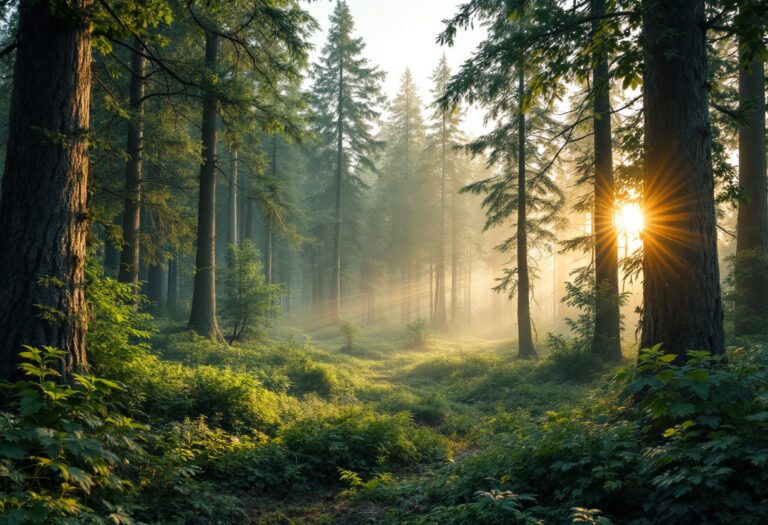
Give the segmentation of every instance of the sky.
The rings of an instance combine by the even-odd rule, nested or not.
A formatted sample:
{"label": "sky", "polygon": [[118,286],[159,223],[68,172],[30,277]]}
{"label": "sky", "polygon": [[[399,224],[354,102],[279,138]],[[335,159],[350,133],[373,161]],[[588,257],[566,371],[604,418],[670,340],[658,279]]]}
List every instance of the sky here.
{"label": "sky", "polygon": [[[355,36],[361,36],[367,45],[363,55],[372,63],[387,73],[383,89],[391,101],[398,90],[402,76],[406,68],[410,68],[425,104],[430,103],[431,75],[444,52],[454,73],[466,59],[471,57],[473,51],[483,38],[484,31],[477,29],[459,32],[454,47],[440,46],[435,39],[444,28],[443,20],[451,17],[456,13],[458,6],[467,0],[347,0],[355,22]],[[331,0],[316,0],[305,4],[306,8],[320,24],[320,30],[315,33],[312,40],[315,46],[312,61],[316,60],[326,41],[329,21],[335,2]],[[483,113],[477,109],[468,109],[465,120],[465,132],[472,136],[483,131]]]}

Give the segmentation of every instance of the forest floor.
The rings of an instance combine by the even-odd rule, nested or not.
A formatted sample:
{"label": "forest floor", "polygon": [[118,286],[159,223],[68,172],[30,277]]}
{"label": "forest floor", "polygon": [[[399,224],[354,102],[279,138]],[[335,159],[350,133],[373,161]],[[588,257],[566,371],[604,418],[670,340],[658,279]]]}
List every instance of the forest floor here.
{"label": "forest floor", "polygon": [[[593,401],[601,395],[605,374],[573,369],[590,365],[579,362],[554,362],[545,355],[536,362],[516,360],[516,347],[507,341],[430,336],[424,344],[414,345],[408,342],[408,332],[402,328],[380,327],[364,330],[351,347],[346,345],[336,327],[309,332],[282,326],[269,337],[300,350],[313,363],[324,367],[325,377],[303,377],[301,389],[293,391],[300,400],[320,394],[334,406],[367,406],[377,414],[390,415],[407,413],[416,425],[426,428],[445,439],[447,452],[443,460],[402,466],[391,472],[344,480],[335,485],[310,485],[293,489],[287,495],[248,498],[252,520],[263,524],[335,523],[346,524],[398,522],[402,507],[411,505],[417,513],[419,502],[408,493],[421,491],[421,486],[446,467],[453,468],[465,458],[482,449],[497,417],[512,414],[525,418],[539,417],[553,411],[564,412]],[[391,515],[394,506],[399,510]]]}

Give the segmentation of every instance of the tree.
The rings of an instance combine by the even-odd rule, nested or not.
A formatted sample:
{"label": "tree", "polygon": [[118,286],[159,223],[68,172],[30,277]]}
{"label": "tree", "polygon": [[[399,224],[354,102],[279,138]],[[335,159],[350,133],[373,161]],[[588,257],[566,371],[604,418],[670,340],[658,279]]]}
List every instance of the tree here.
{"label": "tree", "polygon": [[[432,92],[435,99],[432,123],[431,141],[437,145],[440,157],[439,166],[439,183],[440,206],[438,228],[435,271],[434,323],[438,326],[443,326],[447,322],[446,299],[446,228],[447,194],[450,190],[452,200],[451,215],[453,221],[456,217],[455,194],[447,184],[458,177],[456,157],[458,148],[464,141],[460,128],[461,114],[457,108],[446,108],[438,102],[445,96],[452,75],[444,54],[432,77],[434,85]],[[453,276],[452,289],[456,290],[456,257],[452,257]],[[456,245],[455,225],[453,226],[452,247]],[[452,304],[456,302],[454,290]],[[453,318],[456,307],[452,306]]]}
{"label": "tree", "polygon": [[596,19],[593,23],[593,40],[597,43],[593,56],[593,98],[594,166],[594,249],[595,271],[595,322],[592,352],[610,361],[621,360],[620,308],[618,268],[618,238],[614,220],[616,193],[614,187],[612,141],[610,97],[610,73],[608,61],[609,57],[602,44],[606,37],[600,35],[607,23],[598,19],[606,14],[605,0],[591,0],[591,13]]}
{"label": "tree", "polygon": [[134,38],[134,49],[131,54],[129,107],[130,117],[128,124],[126,152],[128,156],[125,169],[125,194],[122,224],[123,236],[123,245],[118,276],[119,281],[134,285],[135,292],[139,294],[139,270],[140,242],[139,238],[141,218],[142,164],[144,145],[144,99],[146,71],[146,61],[139,38]]}
{"label": "tree", "polygon": [[246,240],[238,245],[230,244],[227,253],[224,283],[225,294],[222,306],[222,315],[227,326],[230,330],[227,340],[231,343],[242,338],[247,331],[255,329],[257,333],[261,333],[261,327],[276,311],[276,300],[279,294],[279,287],[266,282],[264,272],[259,260],[259,253],[252,242]]}
{"label": "tree", "polygon": [[724,352],[723,316],[718,266],[707,83],[707,68],[705,2],[700,0],[666,2],[647,0],[643,2],[643,43],[645,56],[644,87],[645,144],[644,199],[645,220],[643,266],[644,292],[642,348],[661,343],[665,350],[683,358],[687,351],[694,349],[720,354]]}
{"label": "tree", "polygon": [[744,195],[738,207],[735,279],[736,316],[734,329],[737,336],[766,332],[765,321],[768,315],[768,271],[765,266],[768,255],[768,189],[766,185],[766,164],[765,79],[764,62],[744,39],[741,44],[741,62],[747,62],[739,67],[739,106],[745,111],[744,120],[739,129],[738,138],[739,160],[738,171],[739,185]]}
{"label": "tree", "polygon": [[314,81],[312,93],[318,139],[325,151],[325,165],[333,168],[334,205],[333,264],[331,289],[333,306],[333,315],[337,321],[341,318],[342,232],[343,216],[343,189],[346,177],[352,177],[351,170],[358,173],[374,168],[374,156],[382,145],[372,137],[372,124],[378,120],[380,114],[378,108],[384,101],[379,85],[385,75],[376,67],[370,65],[362,55],[365,46],[362,38],[353,38],[354,24],[347,1],[339,0],[331,17],[328,39],[318,63],[314,65],[312,75]]}
{"label": "tree", "polygon": [[23,0],[19,7],[18,40],[24,43],[16,49],[9,131],[0,202],[0,230],[5,246],[0,256],[0,376],[7,379],[15,374],[21,345],[57,347],[67,353],[61,368],[65,371],[86,367],[85,336],[86,328],[84,282],[87,225],[86,200],[88,176],[88,141],[92,30],[81,11],[91,3],[87,0],[81,0],[54,7],[51,3]]}
{"label": "tree", "polygon": [[[202,148],[204,161],[200,168],[200,182],[198,216],[198,226],[194,284],[189,326],[201,335],[223,340],[216,314],[215,263],[215,216],[217,125],[217,95],[215,89],[209,88],[204,95],[202,114]],[[205,37],[205,65],[212,84],[217,76],[219,37],[217,33],[207,31]]]}

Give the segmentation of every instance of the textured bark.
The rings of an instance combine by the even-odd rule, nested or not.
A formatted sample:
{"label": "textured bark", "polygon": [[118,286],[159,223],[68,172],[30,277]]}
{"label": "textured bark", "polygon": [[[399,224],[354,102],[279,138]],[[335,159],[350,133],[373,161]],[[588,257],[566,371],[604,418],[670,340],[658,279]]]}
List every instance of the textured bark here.
{"label": "textured bark", "polygon": [[149,312],[156,316],[161,314],[163,309],[163,284],[164,280],[163,261],[157,261],[149,264],[147,278],[147,296],[149,303]]}
{"label": "textured bark", "polygon": [[520,108],[518,118],[518,182],[517,223],[516,239],[517,243],[517,269],[518,285],[517,289],[518,343],[518,357],[528,359],[538,357],[533,342],[530,309],[530,286],[528,264],[527,225],[527,198],[526,175],[526,120],[522,107],[524,103],[525,91],[524,68],[521,62],[518,73],[518,97]]}
{"label": "textured bark", "polygon": [[705,350],[717,354],[724,353],[723,317],[717,255],[713,176],[711,162],[711,136],[708,110],[705,0],[645,0],[643,4],[645,155],[644,192],[645,221],[643,270],[644,276],[644,298],[642,348],[661,343],[666,351],[675,353],[682,359],[688,350]]}
{"label": "textured bark", "polygon": [[[219,327],[216,314],[215,263],[215,245],[216,207],[215,203],[217,128],[217,99],[215,93],[209,91],[204,98],[202,124],[202,142],[204,162],[201,166],[198,217],[198,227],[195,275],[189,327],[195,330],[200,335],[223,340],[223,336]],[[205,65],[212,74],[216,69],[219,36],[209,31],[206,35],[206,46]]]}
{"label": "textured bark", "polygon": [[766,184],[765,94],[764,63],[757,58],[750,64],[749,69],[740,71],[739,80],[739,94],[740,106],[746,109],[746,121],[739,131],[739,182],[744,197],[738,208],[735,285],[736,289],[736,310],[735,329],[736,335],[758,334],[766,331],[766,316],[768,312],[768,279],[764,268],[768,247],[768,199]]}
{"label": "textured bark", "polygon": [[[120,282],[133,284],[135,292],[139,292],[140,231],[141,217],[143,141],[144,135],[144,104],[143,99],[145,88],[145,76],[146,60],[141,53],[133,52],[131,62],[131,76],[129,102],[129,109],[131,116],[128,127],[126,152],[128,156],[125,171],[125,188],[124,209],[122,222],[123,236],[123,245],[118,276]],[[136,49],[140,49],[141,44],[137,39],[133,44]]]}
{"label": "textured bark", "polygon": [[19,7],[18,47],[16,53],[10,109],[9,130],[0,204],[0,237],[4,240],[0,254],[0,378],[7,379],[17,376],[18,353],[23,345],[59,347],[67,353],[61,367],[63,372],[86,367],[85,335],[86,327],[86,306],[83,285],[87,222],[86,199],[88,172],[88,143],[91,73],[91,31],[87,20],[76,13],[89,5],[89,0],[72,1],[73,7],[60,7],[54,15],[49,2],[22,0]]}
{"label": "textured bark", "polygon": [[[612,155],[612,137],[610,107],[610,80],[607,56],[603,53],[597,52],[594,57],[593,81],[594,97],[593,119],[595,168],[594,188],[595,198],[594,231],[595,283],[596,287],[595,306],[595,321],[592,351],[609,361],[617,361],[622,358],[620,337],[620,304],[619,297],[617,232],[614,224],[615,198]],[[592,14],[597,17],[605,15],[605,0],[592,0]]]}
{"label": "textured bark", "polygon": [[238,243],[238,154],[238,150],[232,151],[232,163],[229,183],[228,222],[227,243],[235,245]]}

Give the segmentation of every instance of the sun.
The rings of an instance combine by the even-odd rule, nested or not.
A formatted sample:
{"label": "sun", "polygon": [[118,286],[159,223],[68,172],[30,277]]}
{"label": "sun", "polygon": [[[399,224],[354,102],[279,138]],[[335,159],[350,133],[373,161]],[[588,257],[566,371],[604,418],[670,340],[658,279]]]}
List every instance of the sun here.
{"label": "sun", "polygon": [[641,207],[638,203],[632,202],[619,205],[614,220],[618,231],[630,237],[639,236],[643,229],[644,225],[644,219]]}

